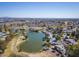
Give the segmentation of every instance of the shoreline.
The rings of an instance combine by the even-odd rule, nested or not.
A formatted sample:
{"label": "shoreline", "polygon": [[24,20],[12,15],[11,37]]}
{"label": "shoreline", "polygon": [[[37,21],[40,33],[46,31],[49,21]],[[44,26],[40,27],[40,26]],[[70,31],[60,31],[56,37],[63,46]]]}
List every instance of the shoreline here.
{"label": "shoreline", "polygon": [[[52,51],[45,51],[33,53],[26,52],[20,51],[22,52],[18,52],[18,56],[20,54],[24,56],[28,55],[30,57],[55,57],[56,56],[55,53],[50,52]],[[16,49],[18,45],[24,42],[25,41],[19,40],[21,41],[16,41],[19,43],[16,43]],[[17,50],[18,50],[18,49],[17,48]]]}
{"label": "shoreline", "polygon": [[[12,40],[9,42],[8,46],[10,47],[6,49],[7,51],[5,51],[5,53],[3,54],[4,57],[7,57],[10,56],[12,54],[18,55],[22,57],[56,57],[56,54],[48,50],[48,51],[36,52],[36,53],[28,53],[28,52],[23,52],[23,51],[19,52],[17,46],[19,46],[21,43],[25,42],[25,40],[22,40],[23,36],[21,35],[18,37],[15,36]],[[8,51],[10,51],[8,52]],[[9,50],[8,49],[9,49]],[[9,53],[10,52],[10,53]],[[7,54],[8,53],[8,54]]]}

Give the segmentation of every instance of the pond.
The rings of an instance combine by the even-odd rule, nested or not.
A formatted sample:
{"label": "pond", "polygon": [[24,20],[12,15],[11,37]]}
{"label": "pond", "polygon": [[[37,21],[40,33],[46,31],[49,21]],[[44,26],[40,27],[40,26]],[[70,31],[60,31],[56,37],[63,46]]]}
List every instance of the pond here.
{"label": "pond", "polygon": [[29,39],[24,42],[20,44],[20,49],[25,52],[40,52],[41,48],[42,50],[43,39],[45,36],[45,34],[41,32],[28,32],[27,34],[28,38]]}

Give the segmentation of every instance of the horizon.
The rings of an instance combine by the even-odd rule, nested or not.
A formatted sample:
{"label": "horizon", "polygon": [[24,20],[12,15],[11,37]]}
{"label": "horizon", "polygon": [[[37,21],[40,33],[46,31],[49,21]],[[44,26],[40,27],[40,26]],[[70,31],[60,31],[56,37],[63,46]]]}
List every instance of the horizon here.
{"label": "horizon", "polygon": [[79,18],[79,2],[0,2],[0,11],[1,9],[0,13],[0,17],[7,17],[22,18]]}
{"label": "horizon", "polygon": [[[79,19],[79,18],[44,18],[44,19]],[[0,17],[0,18],[33,18],[33,17]],[[42,19],[41,17],[40,19]],[[34,18],[35,18],[35,17]],[[38,18],[38,17],[37,17]]]}
{"label": "horizon", "polygon": [[[0,17],[1,18],[50,18],[48,17]],[[77,18],[67,18],[70,19],[79,19]],[[59,18],[59,19],[63,19],[64,17],[63,18]],[[56,19],[58,19],[57,17]],[[66,17],[65,19],[67,19]],[[52,18],[52,17],[51,16],[51,18]],[[53,16],[53,18],[54,18],[54,17]]]}

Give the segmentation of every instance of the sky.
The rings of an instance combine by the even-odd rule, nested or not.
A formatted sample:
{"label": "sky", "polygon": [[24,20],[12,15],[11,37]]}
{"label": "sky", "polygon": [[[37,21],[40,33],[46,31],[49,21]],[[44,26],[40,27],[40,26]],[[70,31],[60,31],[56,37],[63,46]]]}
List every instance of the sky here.
{"label": "sky", "polygon": [[25,17],[28,18],[26,17],[35,18],[79,18],[79,2],[0,2],[0,17]]}

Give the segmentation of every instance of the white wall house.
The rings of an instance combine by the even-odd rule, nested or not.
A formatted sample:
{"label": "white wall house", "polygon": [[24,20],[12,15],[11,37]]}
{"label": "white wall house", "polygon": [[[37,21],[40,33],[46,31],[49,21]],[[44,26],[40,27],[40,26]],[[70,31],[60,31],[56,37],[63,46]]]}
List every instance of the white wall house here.
{"label": "white wall house", "polygon": [[5,41],[7,36],[6,33],[0,32],[0,40],[1,40]]}

